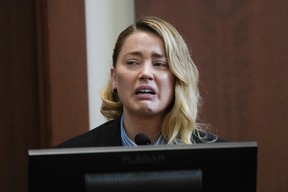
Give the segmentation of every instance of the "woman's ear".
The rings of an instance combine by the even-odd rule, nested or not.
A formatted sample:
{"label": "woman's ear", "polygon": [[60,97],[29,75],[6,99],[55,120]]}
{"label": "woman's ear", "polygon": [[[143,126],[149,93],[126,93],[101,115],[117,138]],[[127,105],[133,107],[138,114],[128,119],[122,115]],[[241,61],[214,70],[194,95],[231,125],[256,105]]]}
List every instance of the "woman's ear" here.
{"label": "woman's ear", "polygon": [[116,88],[116,71],[114,67],[113,66],[110,70],[110,75],[112,83],[112,87],[115,88]]}

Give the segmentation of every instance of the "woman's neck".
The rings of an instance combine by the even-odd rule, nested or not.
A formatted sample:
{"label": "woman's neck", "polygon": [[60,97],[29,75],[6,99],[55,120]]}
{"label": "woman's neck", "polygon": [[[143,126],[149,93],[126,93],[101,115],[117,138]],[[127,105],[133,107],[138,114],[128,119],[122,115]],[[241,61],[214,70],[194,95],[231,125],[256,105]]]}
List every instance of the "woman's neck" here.
{"label": "woman's neck", "polygon": [[134,141],[135,136],[139,133],[142,133],[146,135],[150,138],[152,144],[153,143],[159,138],[159,137],[161,133],[161,125],[162,119],[161,117],[153,116],[142,116],[131,114],[124,113],[124,125],[126,133],[130,139]]}

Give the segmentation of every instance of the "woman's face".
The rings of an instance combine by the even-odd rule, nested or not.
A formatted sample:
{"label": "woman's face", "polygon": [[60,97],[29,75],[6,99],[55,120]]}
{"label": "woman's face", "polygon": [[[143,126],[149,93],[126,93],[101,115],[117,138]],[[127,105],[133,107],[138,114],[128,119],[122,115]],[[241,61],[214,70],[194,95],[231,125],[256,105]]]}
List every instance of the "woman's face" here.
{"label": "woman's face", "polygon": [[126,39],[120,52],[117,60],[116,67],[111,69],[111,76],[113,87],[117,89],[118,96],[123,104],[123,108],[124,112],[129,112],[134,114],[147,115],[162,115],[174,98],[174,94],[175,78],[169,68],[163,43],[161,39],[152,33],[146,32],[135,32]]}

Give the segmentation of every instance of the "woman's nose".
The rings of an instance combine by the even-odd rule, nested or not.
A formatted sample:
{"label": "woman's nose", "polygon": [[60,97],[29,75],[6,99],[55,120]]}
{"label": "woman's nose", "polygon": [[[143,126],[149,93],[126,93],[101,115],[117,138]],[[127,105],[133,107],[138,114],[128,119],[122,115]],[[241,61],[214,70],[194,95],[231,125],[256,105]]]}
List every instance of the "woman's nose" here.
{"label": "woman's nose", "polygon": [[153,73],[152,64],[150,63],[145,63],[141,68],[140,75],[140,79],[151,79],[149,80],[153,79]]}

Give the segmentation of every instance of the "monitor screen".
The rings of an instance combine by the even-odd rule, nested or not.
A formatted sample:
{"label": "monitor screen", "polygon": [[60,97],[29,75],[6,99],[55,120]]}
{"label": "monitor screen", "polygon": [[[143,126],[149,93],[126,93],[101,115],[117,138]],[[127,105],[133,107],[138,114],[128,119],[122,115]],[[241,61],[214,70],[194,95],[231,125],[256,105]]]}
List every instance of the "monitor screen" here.
{"label": "monitor screen", "polygon": [[118,191],[132,192],[141,191],[182,191],[207,192],[215,191],[228,192],[256,192],[257,170],[257,142],[224,142],[220,143],[185,145],[167,145],[155,146],[151,145],[134,147],[101,147],[46,149],[32,149],[28,150],[28,184],[29,192],[63,191],[76,192],[94,192],[103,191],[107,192]]}

